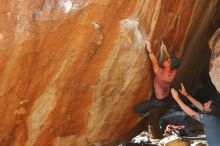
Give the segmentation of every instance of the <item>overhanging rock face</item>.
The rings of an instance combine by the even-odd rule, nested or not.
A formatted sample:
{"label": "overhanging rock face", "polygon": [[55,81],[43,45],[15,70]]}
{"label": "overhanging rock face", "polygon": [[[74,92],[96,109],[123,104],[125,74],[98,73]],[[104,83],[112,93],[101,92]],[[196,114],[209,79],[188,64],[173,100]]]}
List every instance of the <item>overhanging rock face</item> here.
{"label": "overhanging rock face", "polygon": [[193,0],[132,0],[128,1],[118,0],[28,0],[24,1],[18,0],[1,0],[0,13],[0,112],[1,119],[0,130],[0,146],[14,145],[19,146],[89,146],[114,145],[127,136],[129,132],[139,121],[137,116],[133,112],[133,106],[147,98],[150,94],[152,86],[152,77],[150,73],[150,63],[145,53],[143,37],[148,34],[151,40],[154,52],[158,54],[161,40],[166,43],[169,50],[173,50],[179,57],[182,53],[182,48],[190,26],[197,23],[191,19],[193,15],[200,17],[195,14],[201,5],[213,15],[219,4],[218,0],[207,1]]}

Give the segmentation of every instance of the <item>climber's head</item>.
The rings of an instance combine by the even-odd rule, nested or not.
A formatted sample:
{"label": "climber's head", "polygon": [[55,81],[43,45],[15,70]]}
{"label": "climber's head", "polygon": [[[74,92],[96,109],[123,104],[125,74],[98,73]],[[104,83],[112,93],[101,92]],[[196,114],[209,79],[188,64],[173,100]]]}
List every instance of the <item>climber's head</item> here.
{"label": "climber's head", "polygon": [[210,106],[212,116],[213,115],[219,118],[220,118],[220,103],[215,101],[212,101],[212,104]]}
{"label": "climber's head", "polygon": [[212,101],[211,105],[210,106],[212,116],[213,115],[219,118],[220,118],[220,93],[215,89],[214,91],[210,92],[208,96],[209,96],[209,97]]}
{"label": "climber's head", "polygon": [[165,68],[171,68],[171,58],[167,57],[163,60],[162,65],[162,67]]}
{"label": "climber's head", "polygon": [[170,57],[166,56],[163,56],[163,59],[161,61],[162,67],[165,68],[170,68],[171,70],[176,69],[180,66],[180,61],[177,57],[176,58],[172,52],[170,53]]}

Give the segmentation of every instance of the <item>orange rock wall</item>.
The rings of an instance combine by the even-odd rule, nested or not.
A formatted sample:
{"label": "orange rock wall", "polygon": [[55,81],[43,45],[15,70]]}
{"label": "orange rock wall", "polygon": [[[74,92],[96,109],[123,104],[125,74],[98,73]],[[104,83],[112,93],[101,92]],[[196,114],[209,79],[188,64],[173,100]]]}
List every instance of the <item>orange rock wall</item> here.
{"label": "orange rock wall", "polygon": [[20,146],[91,146],[114,145],[124,138],[133,127],[140,121],[132,109],[134,105],[144,100],[150,93],[152,86],[152,78],[150,74],[150,63],[145,53],[143,36],[149,35],[153,46],[153,51],[158,54],[162,38],[170,50],[174,50],[179,57],[182,52],[182,48],[190,23],[196,23],[191,20],[192,12],[196,7],[195,0],[115,0],[28,0],[24,1],[18,0],[1,0],[0,11],[0,112],[1,119],[0,130],[0,146],[7,146],[11,145]]}
{"label": "orange rock wall", "polygon": [[184,47],[183,45],[184,50],[182,56],[182,63],[178,71],[175,84],[179,84],[179,81],[183,81],[187,86],[188,90],[195,91],[198,87],[198,83],[200,87],[202,83],[203,84],[206,84],[207,77],[209,74],[209,64],[210,60],[211,52],[208,45],[208,42],[218,27],[220,27],[220,1],[209,1],[200,0],[196,1],[191,20],[184,43]]}

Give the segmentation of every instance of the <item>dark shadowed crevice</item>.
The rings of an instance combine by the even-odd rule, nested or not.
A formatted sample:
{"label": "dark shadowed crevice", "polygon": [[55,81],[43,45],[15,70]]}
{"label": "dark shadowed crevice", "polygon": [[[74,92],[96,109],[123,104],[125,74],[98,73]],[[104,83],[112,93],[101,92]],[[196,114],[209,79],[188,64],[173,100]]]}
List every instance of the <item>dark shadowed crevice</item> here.
{"label": "dark shadowed crevice", "polygon": [[182,63],[179,69],[175,80],[172,86],[179,87],[179,82],[183,82],[188,85],[187,86],[191,92],[195,92],[200,85],[205,83],[207,81],[203,81],[207,78],[209,71],[209,64],[210,60],[211,52],[208,46],[208,42],[212,35],[215,31],[220,25],[220,18],[219,20],[220,12],[220,1],[215,1],[215,3],[202,3],[202,1],[198,1],[197,4],[197,9],[196,7],[194,11],[196,11],[192,17],[191,20],[191,24],[188,30],[184,45],[184,50],[183,54],[181,58],[182,59]]}

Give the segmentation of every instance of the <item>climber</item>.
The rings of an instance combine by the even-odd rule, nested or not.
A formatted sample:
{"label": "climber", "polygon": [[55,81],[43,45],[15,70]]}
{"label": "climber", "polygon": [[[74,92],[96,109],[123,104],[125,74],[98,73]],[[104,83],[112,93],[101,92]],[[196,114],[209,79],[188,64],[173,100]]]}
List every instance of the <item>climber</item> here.
{"label": "climber", "polygon": [[141,117],[144,117],[148,115],[149,113],[149,109],[156,108],[154,107],[159,107],[170,102],[170,85],[173,80],[174,80],[176,73],[177,69],[180,65],[180,60],[173,55],[174,54],[169,54],[165,46],[162,41],[160,56],[161,54],[162,56],[162,57],[159,63],[156,57],[152,51],[150,42],[146,39],[145,42],[145,47],[149,55],[150,59],[152,63],[153,69],[155,75],[154,80],[154,91],[153,95],[150,100],[147,100],[139,104],[134,107],[134,111],[140,114]]}
{"label": "climber", "polygon": [[[193,118],[202,123],[202,125],[204,128],[209,146],[220,146],[220,137],[219,139],[220,131],[220,114],[219,103],[214,102],[214,100],[209,100],[205,103],[203,104],[201,103],[190,95],[188,93],[185,88],[183,84],[181,82],[181,90],[179,90],[182,95],[184,96],[192,103],[201,111],[204,113],[201,113],[201,114],[193,110],[183,102],[180,98],[178,93],[175,89],[171,89],[171,92],[173,97],[180,106],[184,112]],[[213,94],[210,94],[210,99],[212,95],[213,97]]]}

